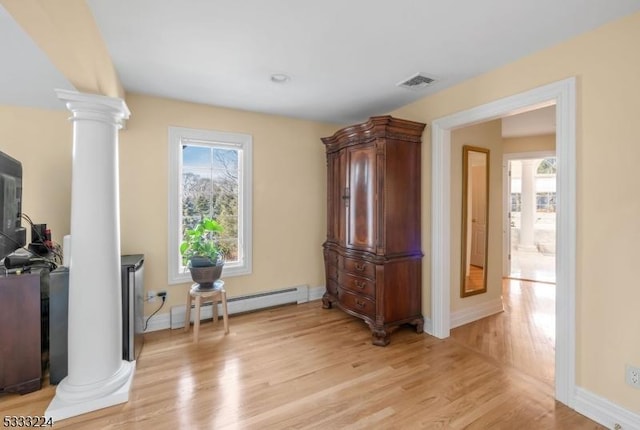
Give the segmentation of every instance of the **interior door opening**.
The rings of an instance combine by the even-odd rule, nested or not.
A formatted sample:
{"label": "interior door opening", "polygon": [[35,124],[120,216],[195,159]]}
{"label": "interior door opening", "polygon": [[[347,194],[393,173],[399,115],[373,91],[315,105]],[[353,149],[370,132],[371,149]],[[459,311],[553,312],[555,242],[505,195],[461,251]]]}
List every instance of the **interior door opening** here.
{"label": "interior door opening", "polygon": [[450,196],[451,174],[451,130],[479,122],[556,104],[555,118],[556,136],[555,141],[558,169],[562,174],[557,178],[557,238],[557,267],[555,293],[556,299],[555,332],[555,399],[569,406],[576,400],[576,303],[575,299],[576,281],[576,133],[576,78],[571,77],[482,105],[435,120],[431,125],[432,146],[431,221],[431,320],[428,325],[428,333],[443,339],[450,335],[451,323],[451,247],[451,201]]}
{"label": "interior door opening", "polygon": [[508,190],[505,221],[508,225],[504,229],[507,235],[506,263],[505,274],[508,278],[550,283],[556,283],[556,156],[543,156],[534,154],[529,158],[516,158],[506,160]]}

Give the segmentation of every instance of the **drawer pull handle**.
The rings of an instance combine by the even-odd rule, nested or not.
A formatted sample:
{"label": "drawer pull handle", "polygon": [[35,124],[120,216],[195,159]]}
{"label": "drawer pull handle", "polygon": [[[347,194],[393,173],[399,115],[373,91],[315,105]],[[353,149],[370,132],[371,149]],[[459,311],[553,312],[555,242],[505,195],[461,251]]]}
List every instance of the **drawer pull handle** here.
{"label": "drawer pull handle", "polygon": [[363,272],[365,269],[365,264],[360,264],[356,263],[355,266],[356,270],[361,271],[359,272]]}
{"label": "drawer pull handle", "polygon": [[356,300],[356,304],[358,308],[363,309],[365,308],[366,304],[367,303],[361,302],[363,301]]}
{"label": "drawer pull handle", "polygon": [[354,281],[356,287],[361,288],[359,289],[364,289],[366,284],[364,283],[366,282],[355,280],[357,281]]}

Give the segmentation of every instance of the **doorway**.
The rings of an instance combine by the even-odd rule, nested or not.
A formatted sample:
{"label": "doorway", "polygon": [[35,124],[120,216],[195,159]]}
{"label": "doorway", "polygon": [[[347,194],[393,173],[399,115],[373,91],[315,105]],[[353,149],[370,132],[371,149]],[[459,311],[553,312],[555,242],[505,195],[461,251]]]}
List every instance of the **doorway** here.
{"label": "doorway", "polygon": [[558,171],[562,173],[557,179],[557,225],[556,324],[555,396],[558,401],[569,405],[573,404],[575,396],[575,332],[576,222],[576,139],[575,135],[576,97],[576,78],[570,78],[543,86],[439,119],[432,123],[432,158],[431,265],[431,320],[427,322],[428,331],[436,337],[445,338],[450,336],[451,316],[450,312],[451,274],[450,244],[451,240],[451,210],[450,193],[451,171],[451,131],[459,127],[531,110],[556,103],[556,151]]}
{"label": "doorway", "polygon": [[504,219],[503,276],[508,278],[548,283],[556,283],[556,159],[554,151],[529,153],[504,154],[503,177],[505,194],[503,199],[505,214]]}

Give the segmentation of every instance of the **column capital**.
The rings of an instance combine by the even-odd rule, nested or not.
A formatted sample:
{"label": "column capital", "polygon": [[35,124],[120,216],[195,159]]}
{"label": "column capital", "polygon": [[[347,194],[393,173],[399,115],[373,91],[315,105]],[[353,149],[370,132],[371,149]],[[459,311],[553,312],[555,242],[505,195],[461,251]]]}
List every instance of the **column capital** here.
{"label": "column capital", "polygon": [[79,120],[92,120],[110,123],[115,125],[119,128],[123,128],[125,121],[130,117],[130,112],[124,100],[107,96],[101,95],[82,93],[75,91],[56,89],[56,93],[59,99],[65,102],[67,108],[74,115],[70,118],[72,121]]}

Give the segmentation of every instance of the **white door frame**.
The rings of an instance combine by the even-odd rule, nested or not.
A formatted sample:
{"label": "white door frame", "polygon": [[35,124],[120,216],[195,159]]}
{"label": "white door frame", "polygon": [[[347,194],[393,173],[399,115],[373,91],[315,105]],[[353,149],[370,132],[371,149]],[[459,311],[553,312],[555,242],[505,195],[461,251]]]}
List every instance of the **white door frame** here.
{"label": "white door frame", "polygon": [[431,334],[439,338],[447,338],[450,334],[450,276],[451,272],[450,251],[451,247],[450,212],[450,152],[450,130],[554,104],[556,108],[557,205],[556,292],[556,326],[555,399],[573,408],[575,401],[575,286],[576,264],[576,169],[575,139],[576,130],[576,79],[572,77],[435,120],[432,124],[432,209],[431,231],[432,235],[431,258]]}
{"label": "white door frame", "polygon": [[509,256],[511,249],[511,221],[509,217],[511,202],[510,196],[511,192],[509,170],[509,162],[514,160],[537,159],[542,159],[556,156],[555,150],[549,150],[545,151],[538,151],[503,154],[503,243],[503,277],[510,277],[511,273],[511,263]]}

